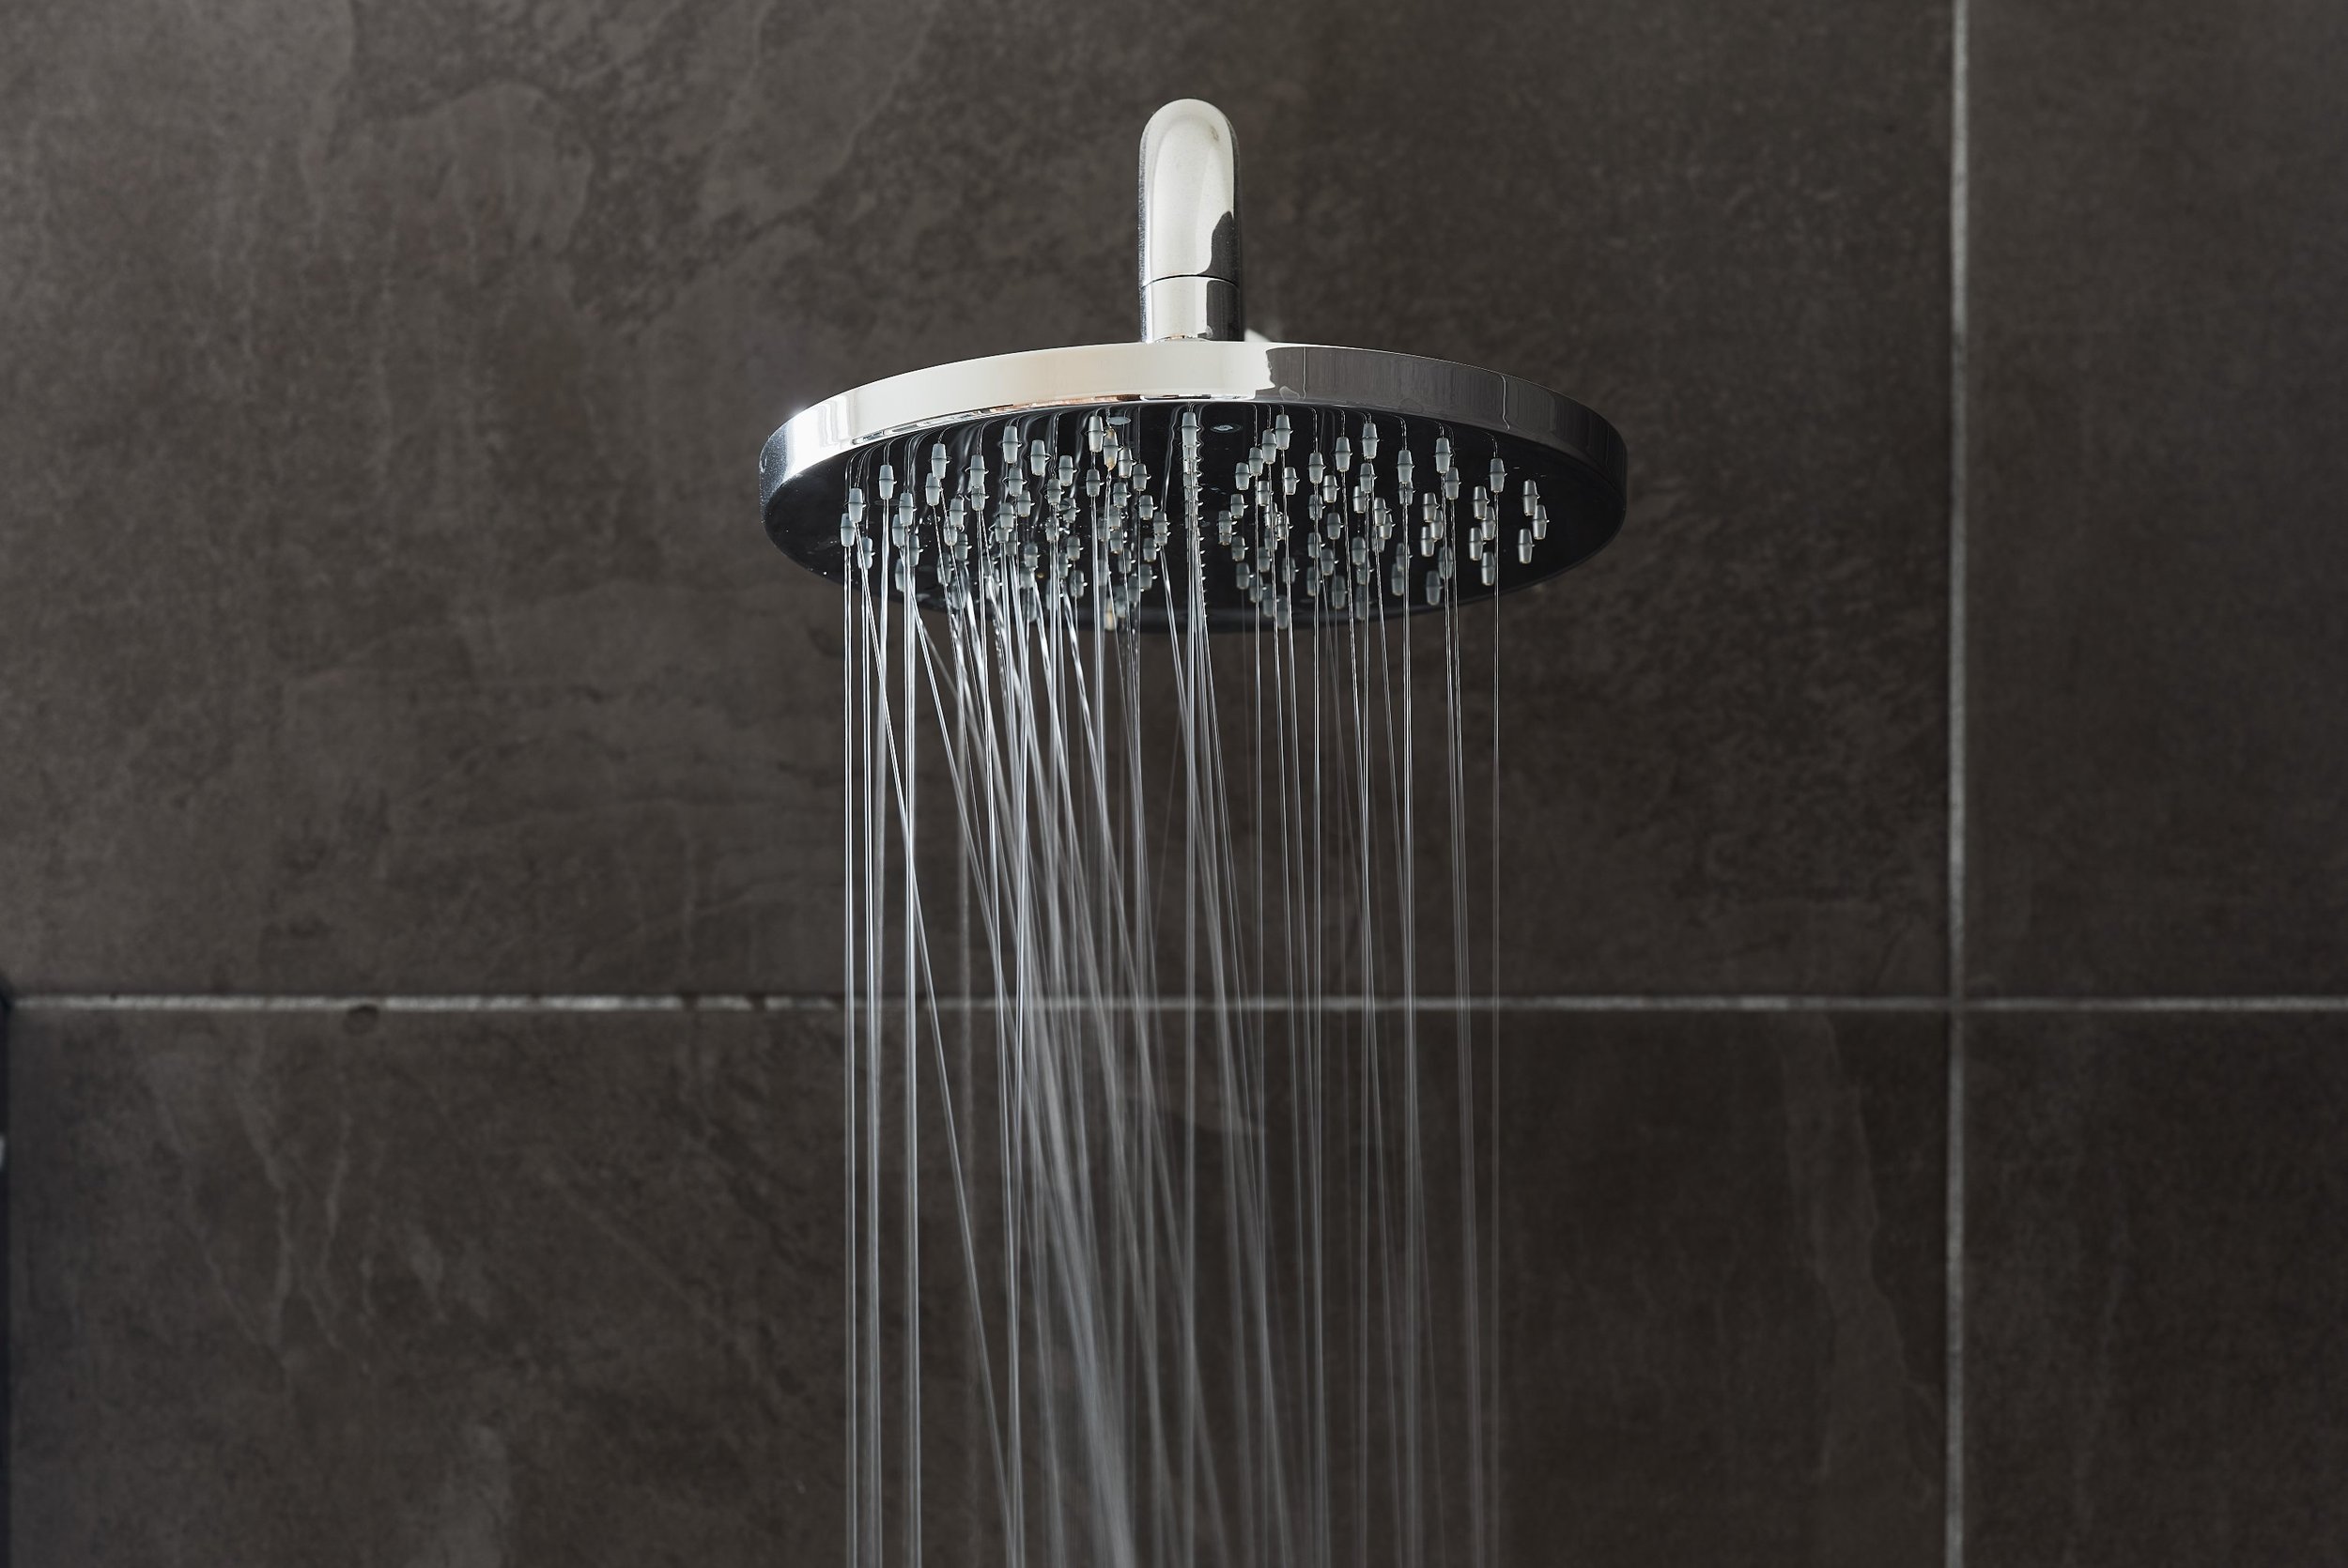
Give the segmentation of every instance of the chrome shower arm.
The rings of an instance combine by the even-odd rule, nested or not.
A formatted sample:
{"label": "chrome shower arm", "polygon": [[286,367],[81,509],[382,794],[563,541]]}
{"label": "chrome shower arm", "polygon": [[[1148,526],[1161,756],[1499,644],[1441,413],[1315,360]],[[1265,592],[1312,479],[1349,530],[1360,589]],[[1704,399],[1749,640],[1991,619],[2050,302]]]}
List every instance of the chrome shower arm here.
{"label": "chrome shower arm", "polygon": [[1223,113],[1202,100],[1188,98],[1165,104],[1148,122],[1139,147],[1139,269],[1143,341],[1177,339],[1238,340],[1244,335],[1235,147],[1231,126]]}

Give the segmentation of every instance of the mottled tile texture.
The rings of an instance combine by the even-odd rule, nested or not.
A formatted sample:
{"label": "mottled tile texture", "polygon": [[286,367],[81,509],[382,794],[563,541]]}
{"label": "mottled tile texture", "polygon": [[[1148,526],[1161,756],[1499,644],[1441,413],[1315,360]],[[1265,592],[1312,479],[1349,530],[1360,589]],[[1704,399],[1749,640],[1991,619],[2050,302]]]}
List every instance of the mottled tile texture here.
{"label": "mottled tile texture", "polygon": [[1969,1075],[1967,1463],[1971,1562],[2059,1562],[2091,1568],[2160,1562],[2341,1564],[2348,1551],[2348,1018],[2000,1018],[1976,1022]]}
{"label": "mottled tile texture", "polygon": [[1132,146],[1155,102],[1197,92],[1228,106],[1244,142],[1256,315],[1271,332],[1458,357],[1554,382],[1614,416],[1635,453],[1632,519],[1612,556],[1506,610],[1501,807],[1527,826],[1509,864],[1511,988],[1917,990],[1941,978],[1945,427],[1944,11],[1811,0],[1789,13],[1545,6],[1351,8],[857,5],[498,8],[453,0],[204,11],[110,1],[12,8],[0,22],[0,352],[5,735],[0,773],[0,962],[28,990],[798,990],[834,986],[838,603],[765,546],[750,508],[751,458],[768,427],[806,401],[881,375],[970,354],[1131,335]]}
{"label": "mottled tile texture", "polygon": [[[42,1108],[12,1139],[16,1561],[33,1563],[709,1563],[832,1560],[842,1532],[843,1246],[837,1022],[719,1016],[461,1018],[361,1012],[288,1018],[50,1015],[17,1031],[12,1098]],[[1943,1042],[1936,1020],[1841,1017],[1567,1019],[1507,1028],[1499,1046],[1502,1561],[1803,1561],[1906,1566],[1938,1560]],[[933,1542],[993,1539],[958,1273],[937,1268],[923,1294],[926,1528]],[[947,1170],[936,1140],[924,1144],[924,1215],[947,1225]],[[1430,1149],[1448,1149],[1458,1102],[1430,1081]],[[923,1239],[933,1261],[953,1255],[944,1229]]]}
{"label": "mottled tile texture", "polygon": [[[741,1018],[457,1020],[361,1014],[267,1021],[153,1016],[27,1021],[15,1031],[14,1096],[40,1110],[13,1131],[13,1560],[23,1564],[691,1563],[831,1560],[842,1521],[843,1244],[837,1030]],[[972,1505],[951,1355],[925,1357],[939,1420],[929,1497],[932,1529],[967,1535]]]}
{"label": "mottled tile texture", "polygon": [[1985,1],[1973,8],[1972,419],[1974,977],[1980,988],[2028,994],[2340,992],[2348,983],[2348,728],[2338,721],[2348,679],[2348,10],[2327,5]]}
{"label": "mottled tile texture", "polygon": [[1892,1564],[1940,1563],[1944,1437],[1944,1027],[1937,1018],[1847,1015],[1767,1018],[1623,1016],[1506,1022],[1502,1057],[1503,1562]]}

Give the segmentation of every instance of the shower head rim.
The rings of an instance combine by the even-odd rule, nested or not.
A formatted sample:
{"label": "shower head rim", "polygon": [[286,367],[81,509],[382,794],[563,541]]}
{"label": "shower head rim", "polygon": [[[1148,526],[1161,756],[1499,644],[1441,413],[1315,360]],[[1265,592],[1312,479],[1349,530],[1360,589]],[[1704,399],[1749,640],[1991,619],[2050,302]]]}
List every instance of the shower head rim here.
{"label": "shower head rim", "polygon": [[1305,406],[1421,420],[1505,434],[1553,450],[1606,483],[1619,496],[1627,494],[1627,453],[1612,423],[1581,403],[1522,377],[1454,361],[1382,350],[1258,340],[1183,339],[1093,345],[1022,351],[931,366],[868,383],[811,406],[774,431],[760,453],[760,500],[772,532],[774,500],[794,478],[838,457],[871,445],[968,423],[1078,407],[1148,401]]}

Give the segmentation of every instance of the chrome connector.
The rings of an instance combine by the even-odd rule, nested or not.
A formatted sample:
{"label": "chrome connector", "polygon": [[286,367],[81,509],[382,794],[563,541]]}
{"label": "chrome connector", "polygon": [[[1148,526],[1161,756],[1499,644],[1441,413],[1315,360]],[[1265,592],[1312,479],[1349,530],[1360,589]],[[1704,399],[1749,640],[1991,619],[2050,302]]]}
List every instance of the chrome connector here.
{"label": "chrome connector", "polygon": [[1213,106],[1196,99],[1166,103],[1150,120],[1141,140],[1139,161],[1139,277],[1143,341],[1195,339],[1235,341],[1244,336],[1235,143],[1228,118]]}

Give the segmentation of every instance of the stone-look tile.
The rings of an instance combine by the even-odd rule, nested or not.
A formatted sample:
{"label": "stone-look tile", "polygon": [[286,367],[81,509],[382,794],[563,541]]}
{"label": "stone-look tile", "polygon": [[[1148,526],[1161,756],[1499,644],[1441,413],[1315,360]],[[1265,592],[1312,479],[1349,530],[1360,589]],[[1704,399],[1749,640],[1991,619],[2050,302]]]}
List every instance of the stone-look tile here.
{"label": "stone-look tile", "polygon": [[1281,332],[1443,355],[1522,374],[1583,398],[1618,424],[1630,451],[1632,507],[1622,539],[1578,576],[1503,605],[1501,818],[1510,832],[1504,906],[1520,914],[1503,978],[1525,990],[1781,989],[1836,992],[1937,989],[1943,973],[1946,453],[1945,7],[1823,5],[1749,12],[1694,4],[1629,8],[1523,5],[1503,21],[1477,10],[1474,54],[1447,55],[1460,15],[1430,8],[1398,24],[1348,29],[1331,87],[1294,133],[1295,177],[1249,186],[1274,212],[1272,305]]}
{"label": "stone-look tile", "polygon": [[1226,103],[1245,145],[1255,302],[1267,331],[1464,358],[1553,382],[1610,413],[1630,440],[1637,495],[1627,537],[1601,564],[1506,610],[1502,812],[1525,825],[1505,896],[1526,915],[1503,966],[1521,988],[1911,989],[1937,982],[1940,961],[1944,8],[1818,0],[1748,17],[1686,0],[1614,14],[1514,0],[1462,35],[1453,9],[1391,2],[1336,15],[1226,1],[1161,10],[904,1],[802,13],[723,0],[649,19],[618,5],[515,14],[457,0],[200,17],[139,0],[10,10],[0,47],[23,68],[0,114],[1,459],[12,479],[0,599],[11,720],[0,773],[0,956],[27,989],[794,990],[835,984],[839,606],[765,546],[748,499],[755,446],[781,415],[839,387],[939,359],[1131,333],[1131,146],[1154,103],[1191,91]]}
{"label": "stone-look tile", "polygon": [[[20,1016],[14,1042],[12,1334],[14,1560],[30,1563],[323,1562],[696,1563],[836,1560],[842,1521],[843,1244],[838,1028],[753,1018],[96,1017]],[[943,1352],[926,1359],[939,1448],[928,1492],[932,1530],[971,1534],[956,1376]]]}
{"label": "stone-look tile", "polygon": [[1986,1017],[1969,1026],[1966,1408],[1968,1546],[1973,1561],[2121,1565],[2152,1562],[2344,1563],[2348,1554],[2348,1020],[2330,1016]]}
{"label": "stone-look tile", "polygon": [[1939,1564],[1943,1524],[1945,1028],[1931,1015],[1578,1017],[1504,1024],[1500,1093],[1504,1293],[1503,1562]]}
{"label": "stone-look tile", "polygon": [[[14,1546],[20,1561],[167,1562],[209,1553],[258,1567],[323,1561],[683,1562],[825,1560],[840,1551],[843,1460],[841,1084],[835,1023],[736,1015],[499,1018],[357,1013],[345,1018],[35,1014],[16,1039],[13,1253]],[[1589,1018],[1508,1024],[1499,1049],[1502,1559],[1923,1562],[1937,1535],[1942,1053],[1932,1019],[1817,1019]],[[939,1145],[924,1143],[925,1519],[931,1541],[987,1542],[996,1529],[963,1314]],[[1455,1189],[1457,1060],[1430,1019],[1423,1123],[1432,1207],[1430,1404],[1446,1437],[1460,1431]],[[1272,1099],[1254,1113],[1206,1086],[1197,1117],[1202,1215],[1222,1212],[1226,1143],[1260,1115],[1276,1140],[1294,1125],[1294,1087],[1275,1069]],[[1376,1139],[1334,1138],[1330,1178],[1342,1190],[1367,1148],[1398,1152],[1395,1100]],[[1462,1540],[1457,1487],[1444,1491],[1437,1533]],[[969,1140],[970,1180],[986,1191],[986,1140]],[[1437,1445],[1427,1463],[1456,1482],[1463,1455]],[[1226,1347],[1212,1314],[1202,1342],[1214,1367]],[[1494,1084],[1479,1046],[1478,1121]],[[1204,1284],[1220,1282],[1211,1217]]]}
{"label": "stone-look tile", "polygon": [[2336,438],[2348,406],[2348,122],[2338,107],[2348,59],[2348,11],[2260,0],[2238,7],[1986,0],[1972,16],[1972,774],[1977,812],[1972,941],[1979,987],[2025,994],[2337,992],[2348,978],[2348,735],[2335,719],[2348,659],[2337,586],[2348,576],[2348,449]]}

